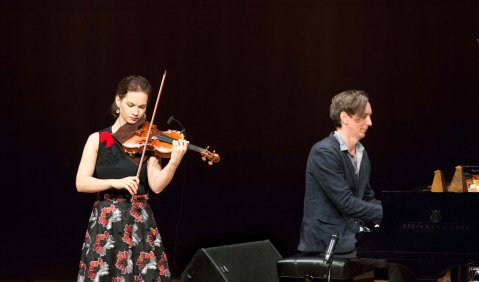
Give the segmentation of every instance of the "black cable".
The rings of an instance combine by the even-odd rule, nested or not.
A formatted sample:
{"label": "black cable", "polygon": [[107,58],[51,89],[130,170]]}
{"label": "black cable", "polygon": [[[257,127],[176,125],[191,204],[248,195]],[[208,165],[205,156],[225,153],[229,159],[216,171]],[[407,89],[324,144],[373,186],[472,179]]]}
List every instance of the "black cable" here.
{"label": "black cable", "polygon": [[173,249],[173,262],[176,266],[176,251],[180,244],[180,240],[179,229],[180,224],[183,211],[183,205],[184,195],[186,184],[187,161],[187,157],[185,155],[183,159],[184,166],[183,181],[180,187],[180,194],[179,209],[177,222],[175,226],[176,243]]}

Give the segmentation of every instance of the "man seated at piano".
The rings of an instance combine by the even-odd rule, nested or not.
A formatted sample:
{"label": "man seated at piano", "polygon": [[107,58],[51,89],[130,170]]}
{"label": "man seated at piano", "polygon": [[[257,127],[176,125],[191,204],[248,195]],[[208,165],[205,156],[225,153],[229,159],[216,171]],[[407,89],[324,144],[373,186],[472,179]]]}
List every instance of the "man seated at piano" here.
{"label": "man seated at piano", "polygon": [[368,129],[372,124],[372,109],[367,93],[360,90],[348,90],[335,95],[332,99],[330,107],[330,114],[335,130],[329,136],[314,144],[308,156],[306,172],[306,185],[304,201],[304,212],[298,249],[304,255],[320,256],[324,254],[331,241],[332,234],[336,234],[338,238],[335,246],[334,257],[340,257],[349,258],[355,275],[359,275],[372,271],[376,268],[388,268],[389,281],[416,281],[414,274],[404,266],[388,263],[384,260],[368,258],[358,258],[356,254],[356,236],[363,224],[367,223],[372,225],[381,223],[383,211],[380,201],[374,198],[374,192],[369,183],[371,167],[367,153],[363,145],[359,141],[364,138]]}

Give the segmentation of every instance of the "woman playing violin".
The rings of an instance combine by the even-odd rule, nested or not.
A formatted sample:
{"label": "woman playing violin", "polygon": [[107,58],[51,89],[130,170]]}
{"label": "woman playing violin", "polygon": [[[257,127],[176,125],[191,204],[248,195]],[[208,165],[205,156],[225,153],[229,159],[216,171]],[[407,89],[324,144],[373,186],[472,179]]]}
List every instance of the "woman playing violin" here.
{"label": "woman playing violin", "polygon": [[76,177],[76,187],[79,192],[97,193],[97,198],[91,214],[83,245],[78,277],[78,281],[170,281],[170,273],[162,241],[148,201],[150,190],[158,194],[170,183],[187,149],[188,141],[180,139],[173,141],[170,161],[163,168],[159,158],[152,153],[146,158],[125,154],[121,144],[145,121],[147,103],[151,90],[150,83],[144,77],[133,75],[122,79],[119,83],[112,107],[112,114],[116,119],[112,126],[91,134],[86,142]]}

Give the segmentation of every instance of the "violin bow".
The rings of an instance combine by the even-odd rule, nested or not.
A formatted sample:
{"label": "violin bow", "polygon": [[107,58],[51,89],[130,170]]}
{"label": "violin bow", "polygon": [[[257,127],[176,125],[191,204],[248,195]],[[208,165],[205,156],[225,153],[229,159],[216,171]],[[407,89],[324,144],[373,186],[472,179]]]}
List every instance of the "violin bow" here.
{"label": "violin bow", "polygon": [[139,178],[145,154],[148,144],[148,142],[152,126],[153,126],[153,121],[155,117],[160,98],[162,91],[167,71],[165,70],[163,75],[158,94],[157,98],[153,112],[148,130],[146,137],[146,142],[142,152],[138,169],[137,174],[136,176]]}

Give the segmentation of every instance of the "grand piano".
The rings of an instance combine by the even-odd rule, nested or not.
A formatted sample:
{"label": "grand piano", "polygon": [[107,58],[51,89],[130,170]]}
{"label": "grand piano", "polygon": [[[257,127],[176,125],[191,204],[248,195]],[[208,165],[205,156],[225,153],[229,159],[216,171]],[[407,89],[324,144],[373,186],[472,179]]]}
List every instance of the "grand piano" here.
{"label": "grand piano", "polygon": [[460,193],[450,192],[436,193],[428,191],[382,191],[381,197],[384,213],[381,225],[370,232],[358,234],[358,256],[365,257],[386,259],[390,262],[400,263],[411,268],[419,279],[437,279],[443,275],[448,268],[454,270],[451,281],[467,281],[468,270],[474,269],[474,262],[479,266],[479,193]]}

